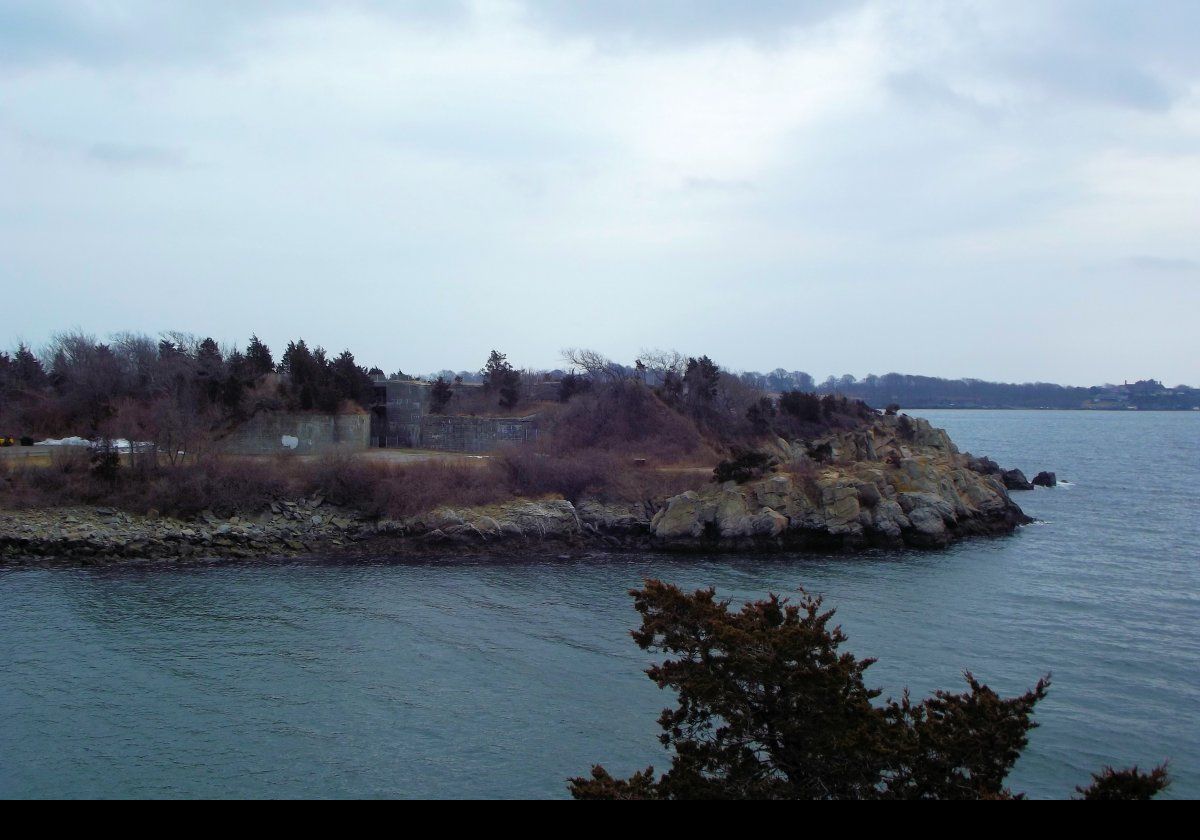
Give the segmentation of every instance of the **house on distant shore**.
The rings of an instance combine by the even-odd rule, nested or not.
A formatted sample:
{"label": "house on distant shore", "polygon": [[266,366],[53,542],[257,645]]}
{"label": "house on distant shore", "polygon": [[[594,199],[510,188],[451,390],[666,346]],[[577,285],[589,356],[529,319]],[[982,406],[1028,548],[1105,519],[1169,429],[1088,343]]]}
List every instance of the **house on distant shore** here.
{"label": "house on distant shore", "polygon": [[1150,379],[1131,382],[1126,381],[1119,385],[1109,385],[1091,389],[1094,396],[1085,401],[1082,407],[1086,409],[1109,410],[1186,410],[1200,408],[1200,390],[1183,386],[1168,388],[1161,381]]}

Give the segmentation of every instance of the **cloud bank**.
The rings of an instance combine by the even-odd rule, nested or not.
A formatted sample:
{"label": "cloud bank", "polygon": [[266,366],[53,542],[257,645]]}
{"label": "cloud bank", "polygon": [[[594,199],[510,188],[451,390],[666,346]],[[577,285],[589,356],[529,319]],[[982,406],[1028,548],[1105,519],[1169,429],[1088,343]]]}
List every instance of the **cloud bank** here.
{"label": "cloud bank", "polygon": [[417,371],[478,366],[494,346],[522,365],[555,366],[560,346],[591,346],[624,360],[653,345],[707,353],[733,369],[802,368],[817,374],[901,371],[1076,383],[1148,377],[1198,383],[1200,156],[1200,5],[1192,3],[856,2],[471,2],[129,3],[8,2],[0,6],[0,279],[9,301],[0,318],[6,340],[41,342],[55,329],[184,329],[242,342],[253,331],[275,345],[299,334],[334,351],[350,346],[365,363]]}

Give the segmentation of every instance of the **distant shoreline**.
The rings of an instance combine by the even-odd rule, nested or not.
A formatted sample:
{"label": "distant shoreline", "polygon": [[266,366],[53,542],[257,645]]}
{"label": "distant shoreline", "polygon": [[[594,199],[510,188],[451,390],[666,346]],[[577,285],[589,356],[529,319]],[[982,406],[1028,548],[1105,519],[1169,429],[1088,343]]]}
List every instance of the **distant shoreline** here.
{"label": "distant shoreline", "polygon": [[902,406],[901,411],[940,410],[1020,411],[1052,411],[1102,413],[1186,413],[1193,412],[1200,413],[1200,408],[1088,408],[1013,406],[970,406],[948,405],[914,405],[912,406]]}

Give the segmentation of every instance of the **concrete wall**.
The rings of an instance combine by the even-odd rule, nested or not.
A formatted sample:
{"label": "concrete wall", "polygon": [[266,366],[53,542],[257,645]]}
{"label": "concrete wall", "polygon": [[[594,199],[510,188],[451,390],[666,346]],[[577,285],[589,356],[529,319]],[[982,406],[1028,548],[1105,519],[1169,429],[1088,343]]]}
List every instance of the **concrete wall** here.
{"label": "concrete wall", "polygon": [[[534,439],[537,433],[535,418],[494,418],[460,415],[429,415],[431,383],[413,380],[377,379],[374,384],[374,396],[368,439],[370,447],[406,448],[411,447],[443,451],[479,453],[489,451],[506,442],[522,442]],[[478,385],[465,385],[460,388],[478,388]]]}
{"label": "concrete wall", "polygon": [[372,413],[369,442],[371,446],[410,447],[419,445],[422,419],[428,412],[431,385],[424,382],[401,380],[388,380],[375,382],[375,407]]}
{"label": "concrete wall", "polygon": [[318,454],[337,448],[356,450],[365,449],[369,444],[370,414],[341,415],[271,412],[256,415],[218,443],[223,452],[245,455],[295,454],[307,455]]}
{"label": "concrete wall", "polygon": [[503,443],[531,441],[537,437],[536,418],[486,418],[482,417],[427,415],[421,419],[419,446],[426,449],[445,451],[478,453],[490,451]]}

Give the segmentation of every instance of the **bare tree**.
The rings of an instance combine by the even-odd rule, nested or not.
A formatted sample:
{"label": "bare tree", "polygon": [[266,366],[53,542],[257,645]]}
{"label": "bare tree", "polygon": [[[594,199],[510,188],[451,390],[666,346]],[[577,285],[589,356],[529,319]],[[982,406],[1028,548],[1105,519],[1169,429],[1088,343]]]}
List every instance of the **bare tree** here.
{"label": "bare tree", "polygon": [[631,378],[625,368],[609,359],[599,352],[583,348],[567,348],[562,351],[562,358],[572,366],[585,372],[589,378],[597,382],[618,382]]}
{"label": "bare tree", "polygon": [[687,369],[688,357],[674,350],[651,350],[643,349],[638,359],[649,373],[650,384],[659,385],[671,375],[682,379]]}

